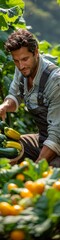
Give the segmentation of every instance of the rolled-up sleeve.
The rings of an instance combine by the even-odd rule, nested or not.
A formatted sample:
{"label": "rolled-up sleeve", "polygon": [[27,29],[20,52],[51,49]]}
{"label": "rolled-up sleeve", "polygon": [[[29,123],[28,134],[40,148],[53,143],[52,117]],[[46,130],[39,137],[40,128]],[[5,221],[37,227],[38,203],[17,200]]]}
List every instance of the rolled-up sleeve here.
{"label": "rolled-up sleeve", "polygon": [[9,94],[7,95],[5,99],[10,98],[14,100],[16,104],[16,111],[17,111],[19,104],[20,106],[21,100],[19,87],[20,83],[21,74],[17,67],[16,66],[15,71],[14,78],[10,86],[9,90]]}
{"label": "rolled-up sleeve", "polygon": [[48,138],[44,141],[44,145],[48,146],[50,148],[54,151],[59,155],[60,155],[60,72],[55,73],[57,74],[53,74],[53,78],[51,74],[51,77],[50,82],[49,80],[46,86],[46,89],[45,89],[47,93],[48,103],[49,101],[48,106],[48,112],[47,116],[48,128]]}

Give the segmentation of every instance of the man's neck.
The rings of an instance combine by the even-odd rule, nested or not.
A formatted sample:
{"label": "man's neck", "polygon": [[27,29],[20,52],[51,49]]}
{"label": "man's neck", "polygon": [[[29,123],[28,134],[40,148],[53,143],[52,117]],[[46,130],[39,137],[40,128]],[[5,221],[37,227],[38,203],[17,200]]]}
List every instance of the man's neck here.
{"label": "man's neck", "polygon": [[34,76],[35,77],[38,70],[39,60],[38,61],[38,62],[33,72],[27,79],[28,92],[32,87],[33,85]]}
{"label": "man's neck", "polygon": [[28,92],[32,87],[33,85],[33,81],[32,77],[29,77],[29,79],[27,81]]}

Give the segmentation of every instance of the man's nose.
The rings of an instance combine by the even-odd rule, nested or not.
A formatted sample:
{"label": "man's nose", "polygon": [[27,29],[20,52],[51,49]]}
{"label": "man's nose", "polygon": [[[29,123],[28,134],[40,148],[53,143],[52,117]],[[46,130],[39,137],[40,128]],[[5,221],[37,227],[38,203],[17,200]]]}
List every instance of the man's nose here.
{"label": "man's nose", "polygon": [[23,62],[19,60],[19,64],[21,71],[24,67],[24,63]]}

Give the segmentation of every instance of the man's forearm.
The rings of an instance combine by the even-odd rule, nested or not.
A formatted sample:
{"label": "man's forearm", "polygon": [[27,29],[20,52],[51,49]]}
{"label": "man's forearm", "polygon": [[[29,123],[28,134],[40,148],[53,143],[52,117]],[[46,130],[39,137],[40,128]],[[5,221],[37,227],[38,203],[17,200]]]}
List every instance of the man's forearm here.
{"label": "man's forearm", "polygon": [[56,153],[51,149],[47,146],[44,145],[41,151],[37,160],[35,161],[37,162],[42,159],[45,158],[49,163],[56,155]]}
{"label": "man's forearm", "polygon": [[14,112],[16,109],[16,104],[14,100],[10,98],[5,99],[4,101],[6,108],[7,112]]}

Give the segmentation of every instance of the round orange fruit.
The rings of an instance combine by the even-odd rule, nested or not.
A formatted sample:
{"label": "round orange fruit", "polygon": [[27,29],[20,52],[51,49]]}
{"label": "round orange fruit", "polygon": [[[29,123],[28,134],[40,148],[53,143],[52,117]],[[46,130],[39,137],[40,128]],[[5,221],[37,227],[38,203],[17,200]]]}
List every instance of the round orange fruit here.
{"label": "round orange fruit", "polygon": [[26,166],[26,170],[28,170],[29,164],[27,161],[23,161],[18,165],[21,167]]}
{"label": "round orange fruit", "polygon": [[9,183],[7,187],[10,192],[13,188],[14,189],[19,187],[14,183]]}
{"label": "round orange fruit", "polygon": [[12,206],[11,207],[11,215],[18,215],[22,212],[23,208],[23,207],[17,204]]}
{"label": "round orange fruit", "polygon": [[41,181],[41,179],[37,179],[39,180],[35,181],[36,183],[36,193],[38,194],[42,194],[43,193],[45,189],[45,185],[44,181]]}
{"label": "round orange fruit", "polygon": [[57,180],[57,181],[53,183],[53,188],[58,189],[56,190],[60,190],[60,180]]}
{"label": "round orange fruit", "polygon": [[25,178],[23,174],[18,174],[17,176],[16,174],[16,179],[23,181],[25,180]]}
{"label": "round orange fruit", "polygon": [[23,188],[20,193],[20,196],[23,198],[32,197],[33,196],[31,192],[26,188]]}
{"label": "round orange fruit", "polygon": [[13,230],[10,234],[10,240],[24,240],[25,239],[25,235],[23,231],[21,230]]}
{"label": "round orange fruit", "polygon": [[1,215],[5,216],[10,215],[11,215],[11,205],[7,202],[0,202],[0,209]]}

